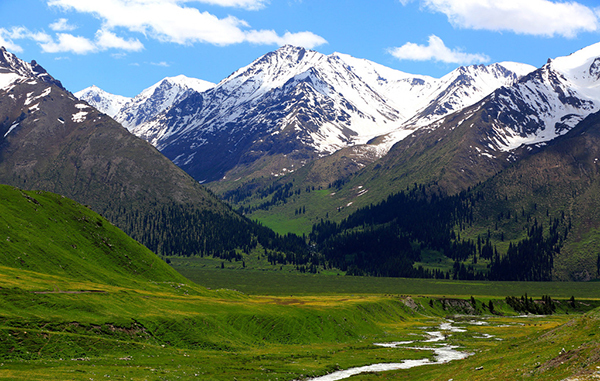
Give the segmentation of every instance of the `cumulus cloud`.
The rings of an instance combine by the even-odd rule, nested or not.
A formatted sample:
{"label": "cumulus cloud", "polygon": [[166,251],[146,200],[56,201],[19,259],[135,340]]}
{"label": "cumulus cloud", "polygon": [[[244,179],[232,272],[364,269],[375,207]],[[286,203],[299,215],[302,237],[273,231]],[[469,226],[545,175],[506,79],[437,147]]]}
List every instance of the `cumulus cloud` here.
{"label": "cumulus cloud", "polygon": [[195,43],[205,43],[217,45],[228,45],[246,42],[258,44],[282,44],[294,42],[310,48],[326,43],[324,39],[309,32],[291,33],[287,32],[282,37],[270,30],[248,30],[250,26],[244,21],[232,16],[221,18],[193,7],[186,6],[186,3],[198,2],[224,6],[235,6],[250,9],[258,9],[264,6],[267,1],[261,0],[104,0],[47,0],[49,6],[56,7],[66,11],[73,11],[90,14],[101,20],[105,30],[113,30],[117,28],[124,28],[132,32],[140,33],[160,41],[187,45]]}
{"label": "cumulus cloud", "polygon": [[105,30],[99,30],[96,34],[96,45],[100,50],[115,49],[123,50],[128,51],[141,51],[144,47],[140,41],[136,39],[132,39],[126,40],[118,36],[112,32]]}
{"label": "cumulus cloud", "polygon": [[60,18],[62,19],[59,19],[55,22],[49,25],[52,30],[60,32],[68,31],[72,31],[76,29],[77,29],[77,27],[73,25],[69,24],[68,20],[64,18]]}
{"label": "cumulus cloud", "polygon": [[24,27],[14,27],[10,29],[0,28],[0,45],[11,51],[19,53],[23,51],[22,47],[14,42],[16,40],[31,40],[39,44],[43,52],[50,53],[72,53],[81,55],[114,49],[126,51],[139,51],[144,48],[143,44],[137,39],[125,39],[110,31],[102,29],[96,32],[95,38],[92,40],[82,36],[77,36],[67,33],[57,33],[55,37],[43,32],[33,32]]}
{"label": "cumulus cloud", "polygon": [[32,40],[41,44],[50,42],[52,40],[51,36],[45,33],[41,32],[33,32],[24,27],[13,27],[9,29],[4,28],[0,28],[0,46],[3,46],[10,51],[19,53],[23,51],[22,47],[15,42],[15,40],[21,40],[25,39]]}
{"label": "cumulus cloud", "polygon": [[39,44],[41,45],[43,51],[49,53],[58,53],[71,52],[77,54],[85,54],[97,51],[97,46],[87,38],[64,33],[59,33],[57,36],[58,41],[53,40]]}
{"label": "cumulus cloud", "polygon": [[264,30],[260,31],[251,31],[246,34],[246,41],[256,44],[275,44],[281,46],[288,44],[298,46],[302,46],[307,48],[311,48],[328,43],[325,39],[308,31],[304,32],[294,33],[286,32],[283,36],[279,36],[277,33],[271,30]]}
{"label": "cumulus cloud", "polygon": [[10,51],[18,53],[24,52],[23,51],[22,47],[14,42],[12,37],[11,36],[11,31],[4,28],[0,28],[0,46],[1,46]]}
{"label": "cumulus cloud", "polygon": [[465,64],[484,63],[490,60],[488,56],[481,54],[471,54],[462,52],[457,49],[449,49],[440,38],[434,35],[430,35],[428,41],[428,45],[420,45],[409,42],[402,46],[389,49],[388,52],[398,59],[401,60],[426,61],[438,61],[446,63]]}
{"label": "cumulus cloud", "polygon": [[[424,7],[432,11],[444,13],[455,27],[479,30],[508,31],[520,34],[534,35],[551,37],[560,36],[571,38],[582,32],[592,32],[600,29],[599,12],[574,1],[522,0],[419,0]],[[405,5],[411,0],[399,0]]]}

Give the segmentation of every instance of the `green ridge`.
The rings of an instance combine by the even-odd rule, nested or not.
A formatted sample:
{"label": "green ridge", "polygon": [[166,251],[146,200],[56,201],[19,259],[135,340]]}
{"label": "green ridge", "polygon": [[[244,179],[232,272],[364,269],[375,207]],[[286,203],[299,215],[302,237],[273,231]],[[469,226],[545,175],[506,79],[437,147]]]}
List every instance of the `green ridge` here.
{"label": "green ridge", "polygon": [[130,238],[104,218],[91,210],[65,197],[48,192],[36,191],[24,191],[8,186],[0,185],[0,248],[0,265],[13,268],[89,282],[95,282],[112,285],[120,285],[143,281],[161,281],[180,282],[184,279],[144,246]]}

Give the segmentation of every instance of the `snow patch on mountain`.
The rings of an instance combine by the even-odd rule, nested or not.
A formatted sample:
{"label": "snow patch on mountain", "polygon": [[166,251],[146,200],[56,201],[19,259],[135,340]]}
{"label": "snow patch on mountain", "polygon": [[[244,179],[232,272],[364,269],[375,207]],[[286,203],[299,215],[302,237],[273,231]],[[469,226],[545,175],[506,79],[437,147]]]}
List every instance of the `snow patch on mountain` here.
{"label": "snow patch on mountain", "polygon": [[23,77],[15,73],[7,72],[1,72],[0,70],[0,90],[9,91],[12,86],[18,81],[23,79]]}
{"label": "snow patch on mountain", "polygon": [[496,91],[486,108],[486,115],[491,121],[493,128],[490,139],[495,150],[510,151],[522,145],[530,145],[549,141],[566,133],[591,113],[600,111],[600,42],[565,57],[560,57],[549,61],[546,65],[523,78],[520,82],[509,88],[503,88]]}
{"label": "snow patch on mountain", "polygon": [[38,100],[43,98],[47,96],[51,93],[52,87],[47,87],[40,95],[34,96],[33,97],[34,92],[28,93],[24,105],[27,106],[33,103]]}
{"label": "snow patch on mountain", "polygon": [[13,130],[19,126],[19,124],[18,122],[14,122],[10,127],[6,133],[5,133],[3,137],[6,138]]}
{"label": "snow patch on mountain", "polygon": [[37,83],[37,80],[58,86],[62,89],[64,89],[60,81],[57,80],[47,73],[45,69],[34,60],[28,63],[20,59],[13,54],[7,51],[4,47],[0,47],[0,79],[0,89],[6,89],[16,82],[22,80],[22,81],[33,80],[33,84]]}
{"label": "snow patch on mountain", "polygon": [[85,101],[98,110],[114,118],[117,114],[126,104],[132,100],[132,98],[112,94],[105,91],[94,85],[73,94],[79,99]]}
{"label": "snow patch on mountain", "polygon": [[181,75],[179,76],[166,78],[154,85],[144,90],[121,108],[114,118],[125,127],[131,130],[143,123],[148,121],[169,108],[187,97],[193,92],[198,93],[203,92],[215,86],[213,83]]}

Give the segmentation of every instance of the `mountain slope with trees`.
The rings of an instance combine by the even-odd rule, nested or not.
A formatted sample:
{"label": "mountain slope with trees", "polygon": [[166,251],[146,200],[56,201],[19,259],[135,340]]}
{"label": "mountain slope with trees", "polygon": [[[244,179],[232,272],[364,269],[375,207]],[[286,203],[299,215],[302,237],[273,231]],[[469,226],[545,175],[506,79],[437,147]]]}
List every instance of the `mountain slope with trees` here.
{"label": "mountain slope with trees", "polygon": [[[3,49],[0,53],[0,76],[2,85],[0,91],[0,182],[27,189],[40,189],[64,195],[89,206],[157,253],[162,254],[194,255],[198,254],[223,255],[229,251],[256,246],[259,239],[264,246],[276,249],[283,239],[270,231],[240,216],[145,141],[133,135],[111,118],[76,98],[37,65],[27,64]],[[45,76],[41,79],[37,72],[42,72]]]}

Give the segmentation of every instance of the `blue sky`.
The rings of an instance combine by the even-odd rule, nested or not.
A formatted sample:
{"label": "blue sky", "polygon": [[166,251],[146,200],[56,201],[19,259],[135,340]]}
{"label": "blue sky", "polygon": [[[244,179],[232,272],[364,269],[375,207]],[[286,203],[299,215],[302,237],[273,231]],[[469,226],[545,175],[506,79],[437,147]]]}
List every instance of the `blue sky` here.
{"label": "blue sky", "polygon": [[513,61],[541,66],[550,58],[566,55],[600,40],[600,5],[597,0],[555,1],[549,0],[77,0],[0,0],[0,44],[24,60],[36,60],[73,93],[93,84],[113,93],[132,97],[164,77],[182,75],[217,82],[262,55],[287,43],[304,46],[326,54],[339,52],[366,59],[406,72],[440,77],[461,65]]}

